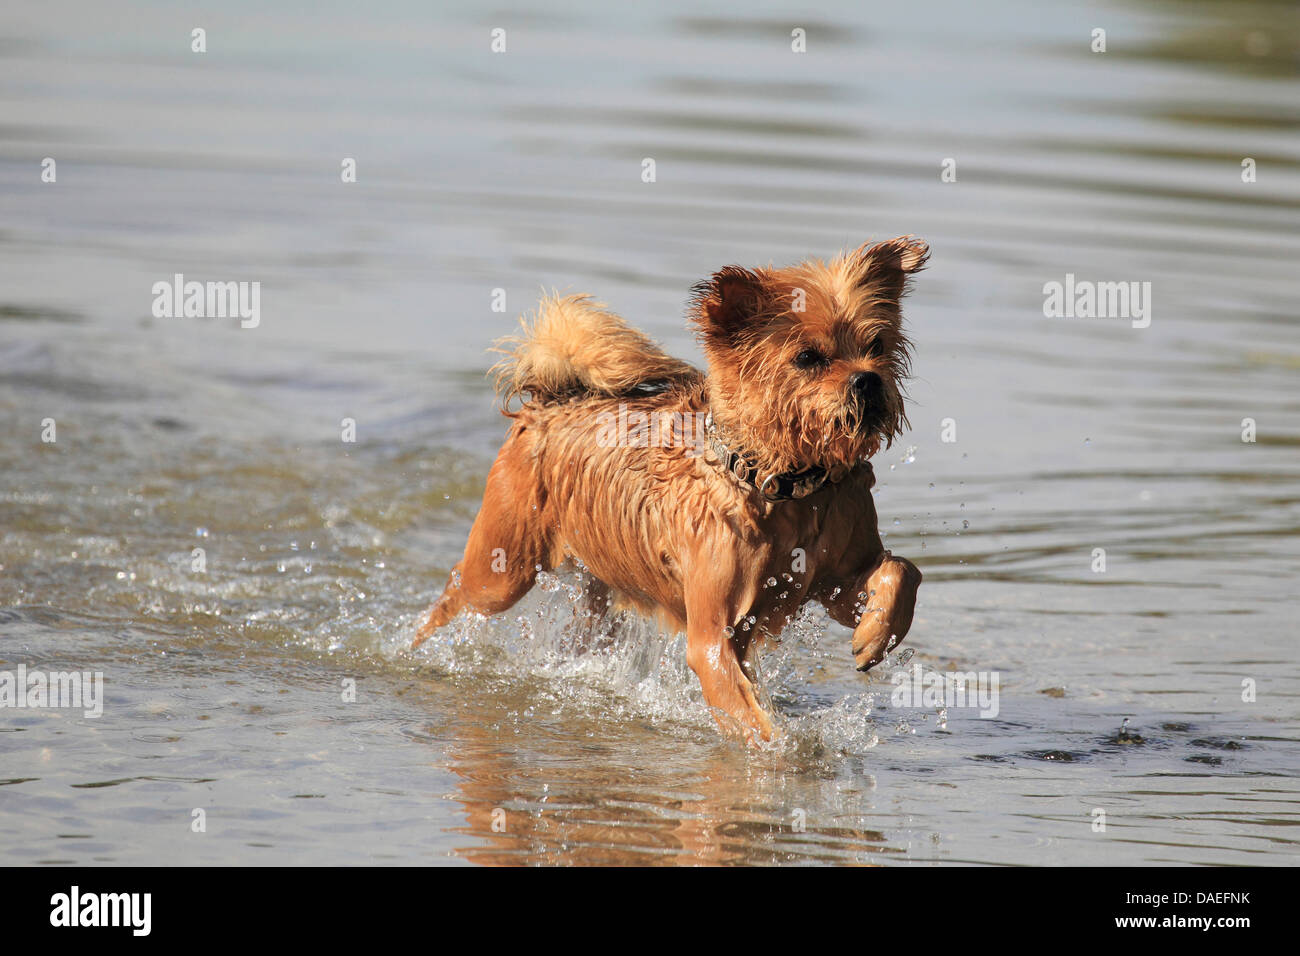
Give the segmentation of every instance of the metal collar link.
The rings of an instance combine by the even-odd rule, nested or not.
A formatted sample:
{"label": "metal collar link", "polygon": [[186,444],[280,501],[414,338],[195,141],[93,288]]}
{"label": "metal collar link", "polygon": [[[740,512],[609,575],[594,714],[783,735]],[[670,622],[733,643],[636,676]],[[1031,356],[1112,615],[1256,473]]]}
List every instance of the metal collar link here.
{"label": "metal collar link", "polygon": [[721,466],[741,483],[752,487],[768,501],[800,499],[809,495],[820,489],[828,480],[827,470],[817,466],[797,472],[770,473],[756,481],[757,469],[750,459],[741,452],[731,450],[718,436],[711,410],[706,417],[706,434],[709,447],[718,458]]}

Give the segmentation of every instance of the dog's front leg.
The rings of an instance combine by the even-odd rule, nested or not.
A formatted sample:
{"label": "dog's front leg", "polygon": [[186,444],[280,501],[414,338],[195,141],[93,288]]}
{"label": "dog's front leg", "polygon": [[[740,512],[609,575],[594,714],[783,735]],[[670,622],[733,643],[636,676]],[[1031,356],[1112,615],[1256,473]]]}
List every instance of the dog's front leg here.
{"label": "dog's front leg", "polygon": [[854,628],[852,650],[857,670],[865,671],[882,661],[890,650],[903,640],[910,628],[914,614],[917,590],[922,580],[922,573],[908,560],[884,551],[869,571],[852,584],[842,588],[836,597],[823,602],[835,620]]}
{"label": "dog's front leg", "polygon": [[774,733],[771,719],[758,702],[753,685],[745,675],[730,640],[721,629],[688,629],[687,663],[699,678],[706,702],[716,711],[715,716],[723,730],[732,730],[723,714],[737,722],[749,745],[756,744],[756,738],[770,742]]}
{"label": "dog's front leg", "polygon": [[711,595],[729,593],[729,590],[697,586],[687,597],[687,664],[699,679],[706,702],[715,710],[715,717],[723,730],[731,730],[727,717],[736,722],[750,745],[756,744],[756,739],[771,741],[774,733],[772,719],[758,702],[754,686],[744,672],[741,658],[730,623],[734,616],[729,611],[725,600],[711,599]]}

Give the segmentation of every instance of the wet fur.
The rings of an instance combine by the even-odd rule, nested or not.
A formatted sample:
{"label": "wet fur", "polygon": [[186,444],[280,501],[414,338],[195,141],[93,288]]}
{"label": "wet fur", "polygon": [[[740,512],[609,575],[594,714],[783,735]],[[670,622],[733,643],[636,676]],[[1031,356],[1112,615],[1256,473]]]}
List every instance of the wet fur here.
{"label": "wet fur", "polygon": [[[883,550],[870,488],[875,482],[867,459],[906,426],[903,383],[909,369],[910,346],[902,328],[899,300],[929,254],[924,242],[906,237],[782,269],[728,267],[694,287],[690,310],[710,366],[707,375],[668,354],[589,296],[548,297],[516,336],[497,344],[507,357],[494,368],[504,407],[519,399],[504,446],[488,475],[484,499],[464,553],[418,634],[417,645],[466,607],[489,615],[506,610],[531,589],[538,572],[576,561],[592,577],[596,607],[619,599],[687,634],[687,658],[720,722],[754,741],[772,739],[774,725],[757,700],[747,659],[755,637],[777,634],[806,600],[820,600],[838,622],[854,628],[853,653],[860,670],[875,665],[910,628],[920,574],[912,564]],[[834,481],[803,499],[769,501],[721,469],[715,458],[693,447],[597,441],[599,422],[621,411],[713,415],[728,445],[746,450],[764,473],[826,468]],[[858,372],[879,375],[880,391],[868,407],[848,384]],[[799,367],[812,349],[826,358],[812,367]],[[798,551],[806,565],[788,582]]]}

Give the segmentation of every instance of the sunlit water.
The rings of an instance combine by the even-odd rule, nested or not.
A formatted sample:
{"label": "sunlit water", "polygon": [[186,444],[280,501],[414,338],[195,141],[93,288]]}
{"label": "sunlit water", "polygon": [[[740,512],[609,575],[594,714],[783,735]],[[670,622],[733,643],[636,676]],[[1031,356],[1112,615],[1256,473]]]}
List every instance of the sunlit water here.
{"label": "sunlit water", "polygon": [[[845,4],[794,22],[781,4],[746,3],[743,17],[703,15],[695,4],[538,6],[478,15],[415,4],[314,4],[312,18],[230,2],[201,23],[169,4],[9,4],[0,18],[0,666],[104,672],[105,713],[0,709],[0,858],[7,862],[425,862],[1284,863],[1296,860],[1300,747],[1295,581],[1300,568],[1300,338],[1296,325],[1300,203],[1300,26],[1284,2],[934,5]],[[628,618],[593,643],[572,628],[571,576],[556,575],[505,616],[457,621],[415,654],[406,650],[418,618],[459,555],[505,424],[493,408],[484,350],[545,287],[594,292],[684,357],[700,358],[680,315],[689,284],[725,263],[783,262],[905,232],[927,237],[935,253],[907,308],[917,347],[910,434],[875,459],[882,532],[926,572],[916,623],[900,655],[867,676],[852,670],[848,631],[809,612],[759,662],[784,737],[757,753],[719,735],[675,637]],[[262,282],[262,323],[150,317],[151,285],[180,271],[189,278]],[[1152,282],[1152,321],[1044,318],[1042,286],[1065,278]],[[892,674],[923,669],[997,672],[999,711],[892,707]],[[208,30],[208,53],[188,52],[192,27]],[[489,53],[489,30],[507,28],[507,53]],[[808,53],[790,52],[791,28],[807,30]],[[358,182],[340,183],[342,158],[357,159]],[[1088,50],[1094,27],[1107,29],[1107,53]],[[45,156],[57,159],[57,183],[39,181]],[[1257,160],[1257,182],[1242,183],[1242,158]],[[357,442],[340,441],[343,418],[357,422]],[[956,159],[957,182],[940,182],[944,159]]]}

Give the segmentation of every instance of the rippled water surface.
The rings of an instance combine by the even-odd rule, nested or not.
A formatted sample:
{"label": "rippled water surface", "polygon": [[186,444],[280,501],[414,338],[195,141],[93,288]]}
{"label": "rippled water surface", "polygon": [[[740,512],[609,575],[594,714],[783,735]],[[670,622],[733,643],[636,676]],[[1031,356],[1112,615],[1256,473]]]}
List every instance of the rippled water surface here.
{"label": "rippled water surface", "polygon": [[[282,5],[232,1],[202,16],[165,3],[8,3],[0,29],[0,669],[103,671],[108,699],[98,720],[70,710],[0,709],[0,859],[9,863],[1294,863],[1300,819],[1300,708],[1295,586],[1300,566],[1300,286],[1300,17],[1284,2],[821,4],[813,15],[758,1],[729,16],[691,4],[510,4],[481,14],[420,3]],[[682,356],[700,359],[681,314],[690,283],[726,263],[780,263],[906,232],[926,237],[934,252],[906,311],[917,345],[910,434],[875,459],[882,531],[927,574],[906,653],[866,676],[852,670],[848,631],[810,612],[760,662],[786,742],[755,754],[718,735],[676,638],[627,619],[614,643],[585,651],[572,635],[571,578],[555,576],[500,619],[458,621],[415,654],[406,649],[419,616],[458,557],[504,427],[492,404],[485,349],[545,287],[594,292]],[[262,323],[151,317],[151,284],[180,272],[188,278],[262,282]],[[1043,285],[1066,277],[1152,283],[1152,321],[1044,318]],[[892,673],[922,669],[997,672],[999,711],[891,707]],[[193,27],[207,29],[208,53],[188,52]],[[491,28],[507,29],[507,53],[489,52]],[[358,182],[340,183],[342,158],[357,159]],[[792,28],[807,30],[807,53],[790,52]],[[57,182],[41,183],[43,158],[57,160]],[[1095,27],[1107,30],[1107,52],[1089,51]],[[343,418],[356,420],[357,442],[339,441]]]}

